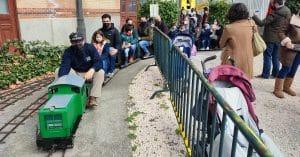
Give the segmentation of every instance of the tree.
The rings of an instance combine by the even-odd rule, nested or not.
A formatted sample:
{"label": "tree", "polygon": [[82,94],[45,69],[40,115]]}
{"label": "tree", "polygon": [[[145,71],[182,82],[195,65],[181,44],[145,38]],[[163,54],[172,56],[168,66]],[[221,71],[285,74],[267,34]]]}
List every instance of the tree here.
{"label": "tree", "polygon": [[176,22],[179,14],[179,10],[177,2],[173,0],[165,1],[167,0],[149,0],[142,4],[142,5],[139,11],[138,10],[138,15],[139,17],[144,16],[149,17],[150,13],[150,4],[158,4],[159,6],[159,14],[164,22],[165,22],[168,27],[171,27],[172,25],[172,23]]}
{"label": "tree", "polygon": [[298,9],[299,11],[300,5],[300,1],[298,0],[287,0],[286,2],[286,6],[290,8],[292,12],[293,13],[297,13]]}

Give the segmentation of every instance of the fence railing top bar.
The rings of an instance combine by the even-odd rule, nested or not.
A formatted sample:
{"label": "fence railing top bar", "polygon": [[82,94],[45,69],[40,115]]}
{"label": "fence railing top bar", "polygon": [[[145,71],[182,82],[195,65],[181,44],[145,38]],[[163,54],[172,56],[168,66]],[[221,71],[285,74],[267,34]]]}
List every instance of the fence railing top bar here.
{"label": "fence railing top bar", "polygon": [[257,137],[253,130],[249,128],[249,127],[235,112],[230,106],[217,91],[208,81],[204,76],[202,73],[190,59],[180,51],[178,47],[173,46],[176,50],[184,59],[189,65],[190,67],[200,79],[201,80],[201,84],[205,86],[208,90],[215,98],[218,103],[222,106],[223,110],[227,113],[231,120],[235,123],[242,133],[242,134],[248,138],[250,143],[252,143],[260,155],[267,156],[273,156],[272,154],[265,146],[258,136]]}
{"label": "fence railing top bar", "polygon": [[156,27],[154,27],[154,30],[157,31],[163,36],[170,41],[171,44],[172,42],[172,40],[168,37],[170,36],[168,36],[164,33],[158,28]]}
{"label": "fence railing top bar", "polygon": [[[180,51],[178,47],[172,46],[180,56],[184,58],[184,60],[188,63],[191,68],[200,79],[201,80],[201,84],[205,86],[210,93],[215,97],[216,101],[220,104],[224,111],[240,130],[242,133],[249,141],[253,146],[258,153],[259,154],[263,156],[269,157],[273,156],[271,152],[267,149],[263,142],[260,139],[248,125],[240,118],[230,106],[222,97],[217,91],[208,81],[204,76],[202,73],[190,59]],[[155,30],[159,32],[160,34],[161,35],[171,41],[169,37],[164,34],[163,32],[156,28]]]}

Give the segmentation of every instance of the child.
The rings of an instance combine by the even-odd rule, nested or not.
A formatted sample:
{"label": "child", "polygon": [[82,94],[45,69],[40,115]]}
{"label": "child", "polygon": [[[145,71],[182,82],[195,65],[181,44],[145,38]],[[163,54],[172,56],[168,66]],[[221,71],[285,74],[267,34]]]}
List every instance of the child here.
{"label": "child", "polygon": [[109,57],[110,49],[109,40],[107,40],[104,36],[103,32],[101,31],[95,31],[92,37],[92,43],[97,50],[101,58],[100,62],[101,61],[103,65],[103,69],[105,72],[106,76],[107,76],[109,64]]}
{"label": "child", "polygon": [[210,36],[212,33],[210,28],[210,24],[209,26],[208,22],[205,22],[203,26],[205,27],[203,28],[201,33],[202,45],[202,50],[207,49],[205,50],[210,50],[210,44],[211,40]]}
{"label": "child", "polygon": [[133,30],[132,26],[129,25],[125,25],[124,32],[121,33],[122,50],[123,56],[125,56],[124,64],[122,65],[123,67],[127,65],[129,61],[131,64],[134,60],[134,58],[136,47],[136,45],[138,41],[133,37]]}

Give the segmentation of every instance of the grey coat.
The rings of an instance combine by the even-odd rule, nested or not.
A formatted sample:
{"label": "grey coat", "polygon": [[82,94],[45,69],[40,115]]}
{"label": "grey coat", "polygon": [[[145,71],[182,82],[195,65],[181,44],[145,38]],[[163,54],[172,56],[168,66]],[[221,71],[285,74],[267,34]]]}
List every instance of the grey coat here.
{"label": "grey coat", "polygon": [[270,14],[263,20],[261,20],[255,15],[252,17],[255,22],[258,26],[264,26],[263,40],[264,38],[265,42],[268,42],[279,43],[280,41],[279,37],[278,36],[278,28],[282,22],[281,21],[285,19],[289,19],[291,16],[291,12],[289,8],[285,6],[282,7],[274,11]]}

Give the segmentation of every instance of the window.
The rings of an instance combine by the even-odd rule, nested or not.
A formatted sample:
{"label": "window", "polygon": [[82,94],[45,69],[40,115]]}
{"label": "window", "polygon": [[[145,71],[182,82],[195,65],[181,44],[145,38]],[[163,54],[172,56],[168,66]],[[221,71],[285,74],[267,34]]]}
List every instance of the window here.
{"label": "window", "polygon": [[129,0],[128,11],[131,12],[136,12],[137,5],[136,4],[136,0]]}
{"label": "window", "polygon": [[0,14],[8,14],[8,0],[0,0]]}

